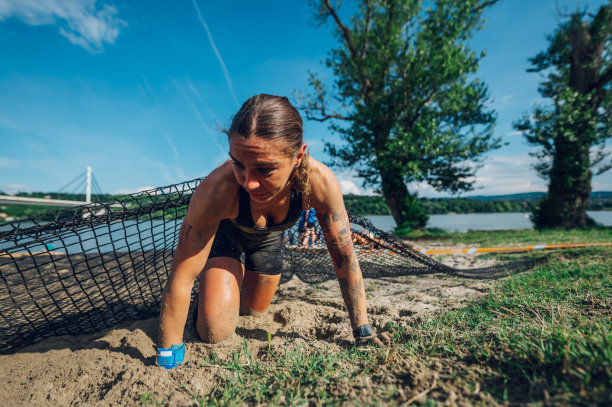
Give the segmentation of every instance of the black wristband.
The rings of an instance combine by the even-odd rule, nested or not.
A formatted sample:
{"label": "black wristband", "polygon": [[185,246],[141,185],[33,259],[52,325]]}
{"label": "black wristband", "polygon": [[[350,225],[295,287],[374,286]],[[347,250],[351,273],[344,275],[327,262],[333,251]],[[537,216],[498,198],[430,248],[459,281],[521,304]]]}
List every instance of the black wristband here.
{"label": "black wristband", "polygon": [[364,325],[357,328],[353,330],[353,335],[355,339],[372,336],[373,334],[373,328],[371,324],[367,324],[369,325]]}

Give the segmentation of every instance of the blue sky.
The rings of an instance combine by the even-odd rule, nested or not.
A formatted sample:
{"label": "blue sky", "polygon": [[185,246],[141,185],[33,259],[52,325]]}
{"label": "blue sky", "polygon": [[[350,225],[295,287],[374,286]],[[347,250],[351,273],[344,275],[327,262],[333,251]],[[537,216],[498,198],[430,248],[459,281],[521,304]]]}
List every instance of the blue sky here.
{"label": "blue sky", "polygon": [[[6,191],[56,191],[90,166],[103,192],[125,193],[204,176],[227,158],[227,143],[219,128],[226,126],[242,101],[256,93],[292,95],[293,90],[306,91],[307,70],[321,73],[324,78],[330,79],[321,62],[336,43],[329,27],[317,28],[308,23],[311,15],[307,1],[238,1],[227,3],[199,0],[160,1],[92,0],[0,0],[0,190]],[[487,10],[485,30],[474,35],[473,49],[487,51],[478,75],[489,85],[492,106],[498,113],[496,133],[510,144],[492,153],[476,177],[477,190],[469,194],[502,194],[546,190],[546,185],[531,168],[530,149],[510,124],[540,100],[537,90],[540,75],[526,72],[529,58],[547,47],[546,37],[559,23],[557,8],[598,7],[604,0],[506,0]],[[305,123],[305,138],[315,158],[326,162],[322,140],[339,140],[322,123]],[[368,193],[348,170],[335,172],[345,193]],[[593,190],[612,190],[612,171],[593,179]],[[441,195],[425,185],[416,186],[424,197]]]}

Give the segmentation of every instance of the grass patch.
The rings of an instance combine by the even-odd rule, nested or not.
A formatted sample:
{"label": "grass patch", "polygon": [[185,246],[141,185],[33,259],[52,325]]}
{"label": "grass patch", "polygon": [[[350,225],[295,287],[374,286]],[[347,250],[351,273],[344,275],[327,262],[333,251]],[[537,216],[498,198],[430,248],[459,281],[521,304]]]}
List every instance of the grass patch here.
{"label": "grass patch", "polygon": [[[411,354],[442,358],[457,358],[470,365],[488,366],[497,374],[485,380],[488,389],[497,399],[521,402],[552,400],[559,402],[582,402],[603,403],[610,402],[612,383],[612,279],[608,262],[610,250],[591,250],[589,254],[574,250],[536,269],[533,273],[521,274],[505,281],[492,291],[489,296],[461,310],[445,313],[415,326],[413,331],[406,335],[406,348]],[[582,258],[590,254],[588,261]]]}
{"label": "grass patch", "polygon": [[360,378],[364,378],[379,369],[380,362],[388,357],[388,352],[382,349],[372,352],[362,352],[354,348],[338,353],[321,350],[314,351],[287,347],[281,355],[269,349],[265,355],[257,357],[251,354],[245,342],[244,348],[237,354],[233,354],[230,362],[222,361],[213,352],[202,363],[203,368],[216,368],[221,371],[217,376],[220,385],[208,394],[201,394],[195,389],[188,389],[197,405],[238,405],[242,404],[303,405],[315,400],[317,404],[338,405],[350,399],[351,383],[358,383]]}
{"label": "grass patch", "polygon": [[400,236],[406,239],[425,242],[429,240],[433,240],[451,244],[493,245],[512,244],[542,244],[565,243],[594,243],[599,242],[612,243],[612,227],[595,227],[590,229],[573,230],[555,229],[539,231],[534,229],[512,230],[484,231],[469,231],[465,233],[450,233],[437,229],[420,231],[416,231]]}
{"label": "grass patch", "polygon": [[[338,352],[300,348],[288,342],[282,351],[268,349],[263,354],[253,355],[246,346],[229,360],[221,360],[213,353],[200,362],[203,368],[216,369],[217,385],[206,395],[187,388],[196,405],[284,404],[299,405],[399,405],[413,402],[419,405],[455,404],[489,405],[513,403],[610,405],[612,401],[612,278],[610,263],[612,248],[586,248],[551,252],[548,261],[527,272],[514,275],[496,283],[487,296],[461,309],[441,312],[405,328],[396,323],[388,326],[395,340],[391,347],[366,351],[350,347]],[[540,231],[474,232],[468,235],[482,240],[474,242],[485,244],[540,241],[541,236],[555,241],[612,241],[609,228],[590,235],[583,231]],[[451,239],[469,239],[466,235],[452,234]],[[491,241],[484,238],[500,235]]]}

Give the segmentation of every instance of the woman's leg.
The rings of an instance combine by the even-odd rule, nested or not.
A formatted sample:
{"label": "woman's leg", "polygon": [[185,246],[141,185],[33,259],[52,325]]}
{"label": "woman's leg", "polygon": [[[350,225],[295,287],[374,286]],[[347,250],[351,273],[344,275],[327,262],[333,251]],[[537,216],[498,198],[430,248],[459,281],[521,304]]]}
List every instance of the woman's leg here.
{"label": "woman's leg", "polygon": [[246,270],[244,276],[240,298],[240,314],[245,315],[259,316],[267,310],[273,298],[281,278],[281,274],[271,275]]}
{"label": "woman's leg", "polygon": [[208,260],[204,269],[200,274],[199,283],[198,312],[196,326],[199,335],[204,342],[214,343],[222,341],[230,337],[234,332],[238,321],[240,305],[240,289],[242,285],[244,274],[244,266],[236,259],[229,257],[215,257]]}

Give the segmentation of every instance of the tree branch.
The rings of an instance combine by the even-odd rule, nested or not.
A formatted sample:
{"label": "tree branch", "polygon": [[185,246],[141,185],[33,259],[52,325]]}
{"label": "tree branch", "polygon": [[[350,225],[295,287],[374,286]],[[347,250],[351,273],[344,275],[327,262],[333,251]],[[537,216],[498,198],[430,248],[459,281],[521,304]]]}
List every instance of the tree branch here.
{"label": "tree branch", "polygon": [[352,121],[353,119],[349,117],[340,115],[336,113],[332,114],[326,114],[324,110],[321,110],[321,116],[315,117],[317,116],[311,116],[309,112],[305,112],[306,117],[308,120],[312,120],[320,122],[324,122],[331,119],[336,119],[348,121]]}
{"label": "tree branch", "polygon": [[362,61],[365,57],[367,48],[368,40],[368,35],[370,27],[371,18],[371,14],[370,3],[368,0],[365,1],[366,11],[366,22],[364,34],[364,40],[362,48],[359,57]]}
{"label": "tree branch", "polygon": [[595,89],[598,90],[604,87],[608,82],[612,81],[612,67],[609,67],[607,71],[600,77],[598,81],[594,83],[591,87],[591,90]]}
{"label": "tree branch", "polygon": [[326,8],[330,14],[333,18],[341,32],[342,36],[347,44],[353,58],[357,57],[357,52],[350,36],[350,33],[348,29],[342,22],[337,14],[335,10],[331,5],[329,0],[324,0],[323,3]]}
{"label": "tree branch", "polygon": [[471,13],[475,13],[485,8],[493,5],[500,1],[498,0],[488,0],[490,1],[486,1],[482,4],[472,9]]}
{"label": "tree branch", "polygon": [[428,103],[432,100],[434,96],[437,92],[438,88],[436,87],[437,88],[433,89],[429,96],[422,101],[415,110],[414,116],[409,120],[407,125],[403,128],[407,131],[415,124],[418,119],[419,118],[421,109]]}

